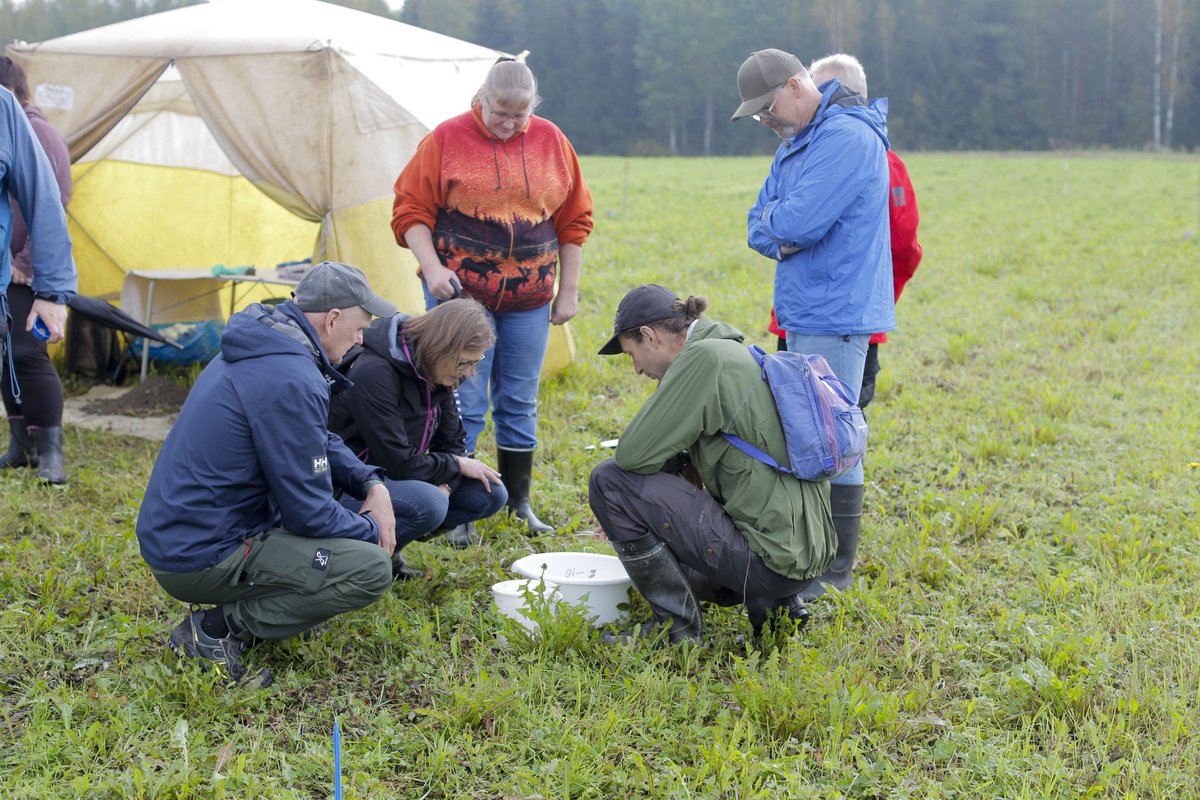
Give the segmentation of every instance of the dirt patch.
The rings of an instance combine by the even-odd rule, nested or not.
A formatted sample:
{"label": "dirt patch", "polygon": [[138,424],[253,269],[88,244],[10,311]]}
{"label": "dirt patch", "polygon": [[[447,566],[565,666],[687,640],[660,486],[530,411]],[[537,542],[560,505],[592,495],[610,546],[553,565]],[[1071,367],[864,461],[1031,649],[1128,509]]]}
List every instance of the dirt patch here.
{"label": "dirt patch", "polygon": [[163,376],[153,376],[120,395],[93,400],[82,406],[84,412],[95,415],[115,415],[137,417],[148,417],[178,414],[188,394],[188,389]]}

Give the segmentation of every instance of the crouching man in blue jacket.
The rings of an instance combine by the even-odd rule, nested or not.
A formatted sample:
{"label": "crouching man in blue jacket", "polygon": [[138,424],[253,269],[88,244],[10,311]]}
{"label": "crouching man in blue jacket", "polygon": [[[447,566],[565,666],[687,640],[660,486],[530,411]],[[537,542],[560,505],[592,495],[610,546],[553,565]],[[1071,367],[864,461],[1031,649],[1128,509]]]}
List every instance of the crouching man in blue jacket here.
{"label": "crouching man in blue jacket", "polygon": [[[213,607],[193,611],[171,631],[168,644],[177,654],[223,668],[232,682],[242,682],[248,673],[241,660],[245,647],[257,640],[283,640],[303,633],[333,616],[370,605],[384,593],[392,579],[390,557],[395,545],[394,516],[381,469],[362,463],[327,426],[330,386],[348,383],[333,367],[362,336],[373,315],[390,317],[397,309],[372,291],[360,269],[324,261],[303,276],[291,300],[273,307],[255,303],[231,317],[221,339],[221,353],[202,371],[162,447],[148,484],[136,527],[142,555],[160,585],[176,600]],[[335,486],[364,501],[358,513],[334,500]],[[264,684],[271,678],[264,669],[258,674]]]}

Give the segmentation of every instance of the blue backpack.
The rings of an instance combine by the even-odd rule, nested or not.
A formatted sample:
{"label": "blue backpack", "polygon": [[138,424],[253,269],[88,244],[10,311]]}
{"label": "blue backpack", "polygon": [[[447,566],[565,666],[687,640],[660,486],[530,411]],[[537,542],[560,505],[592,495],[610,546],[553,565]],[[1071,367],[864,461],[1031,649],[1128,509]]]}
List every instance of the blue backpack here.
{"label": "blue backpack", "polygon": [[865,452],[868,430],[862,410],[858,407],[856,393],[833,373],[824,357],[784,351],[768,354],[755,344],[749,350],[761,367],[762,376],[772,392],[784,433],[790,468],[781,465],[771,456],[732,434],[721,433],[731,444],[748,455],[782,472],[804,480],[821,481],[840,476],[859,464]]}

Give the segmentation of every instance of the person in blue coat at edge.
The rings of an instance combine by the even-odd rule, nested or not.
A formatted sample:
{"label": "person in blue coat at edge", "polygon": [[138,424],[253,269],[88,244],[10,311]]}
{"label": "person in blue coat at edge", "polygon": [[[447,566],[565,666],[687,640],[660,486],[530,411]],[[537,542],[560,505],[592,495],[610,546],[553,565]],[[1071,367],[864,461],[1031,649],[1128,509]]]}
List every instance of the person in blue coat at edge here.
{"label": "person in blue coat at edge", "polygon": [[[7,88],[0,87],[0,185],[3,189],[0,206],[0,357],[5,365],[2,371],[9,382],[10,395],[16,404],[20,404],[20,387],[14,362],[12,335],[19,325],[31,333],[39,320],[45,326],[50,343],[62,340],[67,313],[66,308],[77,289],[77,276],[62,198],[53,167],[40,144],[20,103]],[[10,247],[14,230],[13,205],[24,219],[28,233],[32,299],[30,310],[24,319],[12,319],[8,303],[8,293],[13,267]],[[36,435],[46,450],[61,453],[61,427],[45,431],[28,431],[22,421],[9,419],[13,437],[8,452],[0,457],[0,467],[33,465],[29,455],[37,449]]]}
{"label": "person in blue coat at edge", "polygon": [[[776,48],[753,52],[738,69],[737,84],[742,101],[730,121],[751,117],[781,138],[771,169],[748,216],[748,244],[752,249],[776,262],[774,300],[780,327],[786,330],[788,351],[823,355],[837,376],[859,392],[870,336],[895,329],[895,321],[889,227],[889,172],[887,160],[886,97],[870,101],[843,88],[836,78],[817,86],[799,58]],[[864,475],[862,464],[830,483],[830,507],[839,542],[835,560],[805,596],[808,600],[823,593],[827,584],[841,590],[850,587],[862,516]]]}
{"label": "person in blue coat at edge", "polygon": [[[256,640],[282,640],[304,634],[333,616],[371,605],[393,581],[390,558],[395,547],[395,526],[391,500],[381,469],[362,463],[327,425],[331,388],[349,384],[333,367],[361,339],[373,316],[391,317],[396,307],[373,293],[360,269],[339,263],[322,261],[303,276],[291,299],[276,306],[253,304],[231,317],[222,335],[220,354],[205,367],[192,389],[156,460],[135,527],[142,555],[159,584],[171,596],[189,604],[213,604],[205,610],[193,609],[171,632],[167,644],[176,653],[223,669],[231,683],[267,685],[272,677],[266,668],[250,677],[241,656]],[[357,513],[335,500],[335,487],[364,501]]]}

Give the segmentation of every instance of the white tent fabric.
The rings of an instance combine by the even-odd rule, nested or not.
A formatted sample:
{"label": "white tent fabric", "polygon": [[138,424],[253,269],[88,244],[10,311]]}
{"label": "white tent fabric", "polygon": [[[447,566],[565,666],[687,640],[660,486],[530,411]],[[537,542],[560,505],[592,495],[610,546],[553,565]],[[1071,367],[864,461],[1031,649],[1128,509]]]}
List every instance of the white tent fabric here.
{"label": "white tent fabric", "polygon": [[[228,177],[235,177],[242,174],[224,152],[197,112],[177,70],[172,66],[165,71],[128,114],[121,118],[100,141],[75,162],[77,167],[107,160],[115,160],[154,167],[174,167],[216,172]],[[57,101],[53,92],[47,92],[43,87],[42,98],[35,97],[35,104],[45,107],[47,97],[51,103]]]}
{"label": "white tent fabric", "polygon": [[[420,306],[420,292],[410,261],[395,244],[387,223],[392,183],[423,136],[439,122],[464,110],[499,52],[387,19],[312,0],[221,0],[151,15],[31,45],[15,44],[7,52],[24,66],[47,117],[65,135],[74,157],[93,162],[101,158],[197,168],[229,175],[230,165],[261,191],[299,217],[322,223],[314,257],[337,259],[362,266],[380,290],[411,311]],[[142,100],[154,126],[136,141],[128,135],[139,123],[125,117]],[[186,94],[171,95],[171,80],[155,85],[173,64]],[[193,123],[199,119],[218,146],[220,157]],[[193,266],[192,262],[121,266],[128,268]]]}

